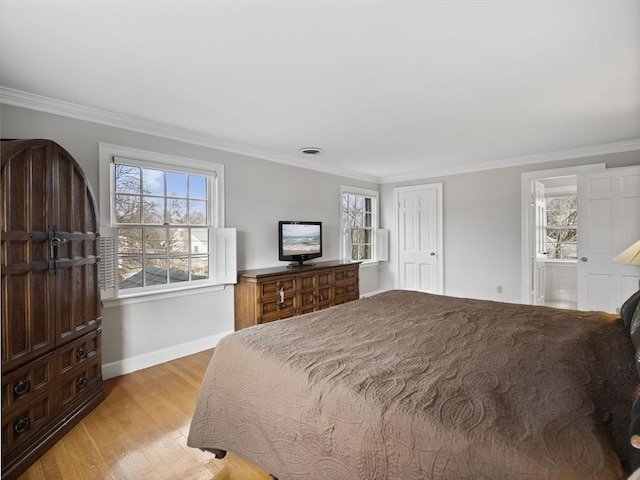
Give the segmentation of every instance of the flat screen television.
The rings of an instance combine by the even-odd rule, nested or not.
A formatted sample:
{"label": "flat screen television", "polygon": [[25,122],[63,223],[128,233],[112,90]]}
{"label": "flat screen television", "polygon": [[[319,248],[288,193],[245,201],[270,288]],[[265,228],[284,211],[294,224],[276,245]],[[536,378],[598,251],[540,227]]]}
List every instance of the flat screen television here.
{"label": "flat screen television", "polygon": [[310,221],[279,221],[278,227],[279,237],[279,260],[292,262],[287,268],[299,268],[314,265],[305,262],[322,256],[322,223]]}

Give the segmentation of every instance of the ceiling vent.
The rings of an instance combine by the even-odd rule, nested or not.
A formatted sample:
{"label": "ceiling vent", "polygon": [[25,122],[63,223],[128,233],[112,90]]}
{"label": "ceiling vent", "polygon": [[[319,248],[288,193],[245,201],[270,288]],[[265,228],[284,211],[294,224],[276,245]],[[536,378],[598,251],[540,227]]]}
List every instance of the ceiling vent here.
{"label": "ceiling vent", "polygon": [[303,147],[305,148],[300,148],[298,151],[303,154],[306,155],[314,156],[319,154],[323,151],[321,148],[315,147]]}

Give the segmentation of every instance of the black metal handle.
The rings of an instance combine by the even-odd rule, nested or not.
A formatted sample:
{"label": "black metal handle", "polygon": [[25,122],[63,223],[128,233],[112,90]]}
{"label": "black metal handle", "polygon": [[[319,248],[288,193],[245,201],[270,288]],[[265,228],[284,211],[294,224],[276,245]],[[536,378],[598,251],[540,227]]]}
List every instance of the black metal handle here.
{"label": "black metal handle", "polygon": [[76,352],[76,356],[78,360],[81,360],[86,358],[87,356],[87,350],[83,347],[79,347]]}
{"label": "black metal handle", "polygon": [[78,389],[82,389],[86,387],[88,382],[86,377],[82,376],[77,379],[76,384],[78,388]]}
{"label": "black metal handle", "polygon": [[51,245],[55,248],[56,248],[65,243],[66,241],[67,240],[59,237],[53,237],[51,240]]}
{"label": "black metal handle", "polygon": [[30,422],[29,418],[25,416],[26,417],[21,417],[17,419],[16,420],[14,424],[14,431],[16,435],[20,435],[24,433],[29,430],[30,426]]}
{"label": "black metal handle", "polygon": [[18,396],[22,395],[28,392],[30,388],[30,382],[27,380],[19,380],[14,386],[14,393]]}

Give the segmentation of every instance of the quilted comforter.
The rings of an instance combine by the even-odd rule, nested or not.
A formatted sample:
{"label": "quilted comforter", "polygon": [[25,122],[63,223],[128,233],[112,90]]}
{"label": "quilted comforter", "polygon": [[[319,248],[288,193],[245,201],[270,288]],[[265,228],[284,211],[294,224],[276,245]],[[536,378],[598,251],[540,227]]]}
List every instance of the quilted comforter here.
{"label": "quilted comforter", "polygon": [[216,349],[204,378],[190,430],[188,444],[197,448],[231,451],[284,480],[307,479],[439,479],[581,479],[624,479],[623,461],[631,398],[636,381],[633,347],[618,318],[601,312],[581,312],[433,295],[407,291],[392,291],[325,310],[240,331],[225,337]]}

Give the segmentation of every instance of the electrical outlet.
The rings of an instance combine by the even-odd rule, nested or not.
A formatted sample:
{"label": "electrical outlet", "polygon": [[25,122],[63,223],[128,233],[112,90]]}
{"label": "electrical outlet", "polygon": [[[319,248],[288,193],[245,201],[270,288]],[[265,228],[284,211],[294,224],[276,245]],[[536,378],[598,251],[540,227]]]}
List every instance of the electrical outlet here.
{"label": "electrical outlet", "polygon": [[498,285],[497,288],[497,293],[502,294],[503,292],[503,287],[502,285]]}

